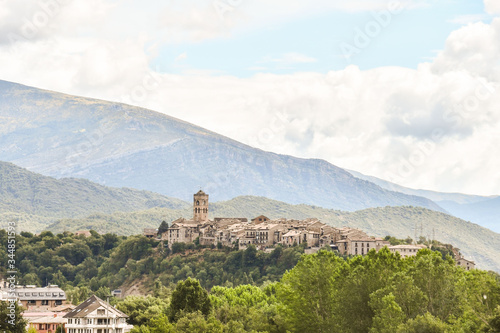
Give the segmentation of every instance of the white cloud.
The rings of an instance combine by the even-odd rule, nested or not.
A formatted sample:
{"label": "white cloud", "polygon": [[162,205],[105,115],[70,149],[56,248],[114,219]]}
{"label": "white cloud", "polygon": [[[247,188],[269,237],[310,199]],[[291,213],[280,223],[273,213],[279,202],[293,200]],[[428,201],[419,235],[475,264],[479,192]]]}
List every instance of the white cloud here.
{"label": "white cloud", "polygon": [[498,54],[500,54],[500,18],[495,18],[489,25],[481,22],[464,27],[451,33],[446,42],[445,48],[437,57],[433,66],[433,71],[437,73],[443,73],[449,71],[463,70],[492,80],[498,80],[500,76],[500,69],[498,65]]}
{"label": "white cloud", "polygon": [[175,59],[175,61],[181,61],[187,59],[187,53],[185,52],[183,53],[178,55]]}
{"label": "white cloud", "polygon": [[497,0],[484,0],[485,6],[486,11],[490,14],[500,14],[500,2]]}

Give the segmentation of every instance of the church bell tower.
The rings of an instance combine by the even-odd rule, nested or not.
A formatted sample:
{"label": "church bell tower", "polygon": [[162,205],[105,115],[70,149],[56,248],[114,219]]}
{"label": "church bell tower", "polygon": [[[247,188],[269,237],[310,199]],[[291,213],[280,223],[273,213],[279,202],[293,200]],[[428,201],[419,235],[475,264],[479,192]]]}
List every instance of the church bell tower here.
{"label": "church bell tower", "polygon": [[193,219],[198,222],[204,222],[208,221],[208,205],[209,195],[200,190],[200,191],[195,194],[194,193],[193,212]]}

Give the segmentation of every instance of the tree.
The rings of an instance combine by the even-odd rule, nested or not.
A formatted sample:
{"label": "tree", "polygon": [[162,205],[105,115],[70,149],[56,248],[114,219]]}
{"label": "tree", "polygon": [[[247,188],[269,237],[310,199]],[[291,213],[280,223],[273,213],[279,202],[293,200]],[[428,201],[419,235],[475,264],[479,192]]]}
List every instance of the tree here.
{"label": "tree", "polygon": [[172,295],[169,312],[169,318],[171,322],[177,321],[179,319],[180,313],[189,313],[199,311],[205,316],[208,316],[211,310],[211,304],[210,299],[206,290],[202,288],[198,280],[189,278],[184,281],[180,281],[177,285]]}
{"label": "tree", "polygon": [[128,323],[135,326],[146,325],[152,318],[156,318],[166,313],[167,309],[167,305],[164,301],[159,298],[150,296],[145,297],[139,296],[127,296],[124,300],[117,304],[117,309],[125,313],[129,316]]}
{"label": "tree", "polygon": [[396,332],[398,326],[404,322],[405,316],[400,306],[396,303],[394,294],[390,293],[391,294],[385,296],[381,299],[375,298],[371,300],[377,303],[374,306],[375,317],[373,319],[373,325],[370,331],[372,333],[391,333]]}
{"label": "tree", "polygon": [[438,318],[433,316],[428,312],[422,316],[418,316],[414,319],[410,319],[406,324],[400,326],[397,331],[399,333],[419,333],[423,332],[428,333],[442,333],[447,332],[448,325],[447,325]]}
{"label": "tree", "polygon": [[334,284],[342,262],[334,253],[321,250],[316,254],[303,256],[297,265],[283,276],[282,281],[277,290],[278,299],[284,304],[286,304],[288,315],[295,332],[327,332],[336,331],[337,319],[334,311],[334,299],[336,291]]}
{"label": "tree", "polygon": [[22,317],[21,313],[22,309],[18,306],[16,302],[4,301],[0,301],[0,332],[17,333],[25,333],[26,329],[27,321]]}
{"label": "tree", "polygon": [[498,306],[495,311],[495,315],[490,318],[488,322],[488,326],[483,329],[484,332],[500,332],[500,306]]}
{"label": "tree", "polygon": [[189,313],[179,319],[176,326],[178,333],[223,333],[223,326],[220,321],[219,321],[213,317],[207,319],[201,312],[197,311],[195,312]]}
{"label": "tree", "polygon": [[160,235],[167,231],[168,231],[169,227],[168,223],[166,221],[162,221],[158,229],[158,234]]}

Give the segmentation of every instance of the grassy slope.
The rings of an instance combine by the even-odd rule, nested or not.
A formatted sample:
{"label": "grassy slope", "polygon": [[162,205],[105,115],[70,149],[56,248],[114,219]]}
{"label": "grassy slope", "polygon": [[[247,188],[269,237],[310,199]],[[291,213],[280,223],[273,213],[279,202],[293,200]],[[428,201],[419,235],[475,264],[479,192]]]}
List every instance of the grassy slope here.
{"label": "grassy slope", "polygon": [[29,226],[34,231],[41,229],[46,225],[54,221],[55,219],[85,217],[95,212],[111,214],[120,211],[127,212],[147,209],[160,206],[175,209],[187,207],[187,203],[180,200],[166,197],[155,193],[124,188],[112,188],[99,185],[83,179],[63,179],[59,180],[33,173],[9,163],[0,162],[0,220],[3,224],[8,220],[19,221],[25,227]]}

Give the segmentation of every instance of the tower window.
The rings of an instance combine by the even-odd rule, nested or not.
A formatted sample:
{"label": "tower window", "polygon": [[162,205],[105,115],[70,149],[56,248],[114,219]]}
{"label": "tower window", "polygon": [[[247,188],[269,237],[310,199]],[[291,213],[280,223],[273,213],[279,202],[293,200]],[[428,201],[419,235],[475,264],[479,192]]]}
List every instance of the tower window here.
{"label": "tower window", "polygon": [[199,200],[197,200],[196,203],[197,206],[201,205],[200,204]]}

